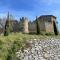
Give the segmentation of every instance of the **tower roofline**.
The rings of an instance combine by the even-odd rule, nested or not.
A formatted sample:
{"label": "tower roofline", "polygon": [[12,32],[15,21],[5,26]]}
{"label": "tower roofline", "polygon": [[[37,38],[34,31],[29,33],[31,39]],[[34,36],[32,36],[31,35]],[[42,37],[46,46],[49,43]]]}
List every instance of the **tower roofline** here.
{"label": "tower roofline", "polygon": [[42,15],[38,18],[45,17],[49,17],[47,16],[51,17],[54,17],[56,20],[56,16],[52,15]]}

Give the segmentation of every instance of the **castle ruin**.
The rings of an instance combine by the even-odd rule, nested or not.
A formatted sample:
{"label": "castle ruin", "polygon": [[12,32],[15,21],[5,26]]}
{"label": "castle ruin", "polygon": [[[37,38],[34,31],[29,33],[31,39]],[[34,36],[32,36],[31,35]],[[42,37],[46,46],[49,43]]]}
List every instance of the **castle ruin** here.
{"label": "castle ruin", "polygon": [[53,23],[54,20],[56,23],[56,17],[52,15],[45,15],[38,17],[38,19],[39,23],[38,21],[40,28],[41,31],[50,32],[54,32]]}
{"label": "castle ruin", "polygon": [[[21,20],[19,22],[16,20],[12,20],[10,21],[14,24],[12,24],[13,30],[13,32],[17,32],[28,33],[36,33],[36,20],[32,21],[32,22],[27,20],[29,19],[25,17],[23,17],[19,19]],[[52,15],[43,15],[37,18],[40,29],[40,31],[45,32],[55,33],[54,32],[53,21],[56,22],[56,17]]]}
{"label": "castle ruin", "polygon": [[[40,29],[41,32],[46,32],[49,33],[47,32],[54,33],[53,21],[57,22],[56,21],[56,17],[52,15],[43,15],[37,18]],[[36,20],[32,22],[29,22],[29,31],[32,32],[36,33],[36,21],[35,23]]]}

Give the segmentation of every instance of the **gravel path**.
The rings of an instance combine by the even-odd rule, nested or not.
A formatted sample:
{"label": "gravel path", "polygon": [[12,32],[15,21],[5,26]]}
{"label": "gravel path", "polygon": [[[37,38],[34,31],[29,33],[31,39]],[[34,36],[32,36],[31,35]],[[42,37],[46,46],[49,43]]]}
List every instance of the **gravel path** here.
{"label": "gravel path", "polygon": [[29,47],[24,49],[23,52],[20,50],[17,52],[16,53],[17,58],[21,59],[22,60],[60,60],[60,40],[59,39],[51,38],[49,39],[40,39],[42,40],[38,39],[35,39],[28,41],[27,42],[29,46]]}

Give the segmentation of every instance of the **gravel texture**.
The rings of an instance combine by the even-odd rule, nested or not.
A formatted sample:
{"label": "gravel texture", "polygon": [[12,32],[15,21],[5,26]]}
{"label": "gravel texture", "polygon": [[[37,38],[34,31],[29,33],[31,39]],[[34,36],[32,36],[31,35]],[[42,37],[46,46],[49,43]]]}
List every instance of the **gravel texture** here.
{"label": "gravel texture", "polygon": [[17,51],[19,52],[16,52],[16,57],[20,59],[21,60],[60,60],[60,40],[58,39],[52,38],[48,38],[50,39],[33,39],[32,41],[32,39],[26,42],[29,43],[27,45],[28,47],[24,49],[23,48],[23,52],[21,49]]}

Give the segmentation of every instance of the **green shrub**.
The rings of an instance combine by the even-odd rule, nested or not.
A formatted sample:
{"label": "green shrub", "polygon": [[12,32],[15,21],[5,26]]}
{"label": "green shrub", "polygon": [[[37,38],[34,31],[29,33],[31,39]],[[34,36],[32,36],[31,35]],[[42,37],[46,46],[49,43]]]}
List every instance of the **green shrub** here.
{"label": "green shrub", "polygon": [[48,36],[50,36],[54,34],[50,32],[49,32],[44,34]]}

